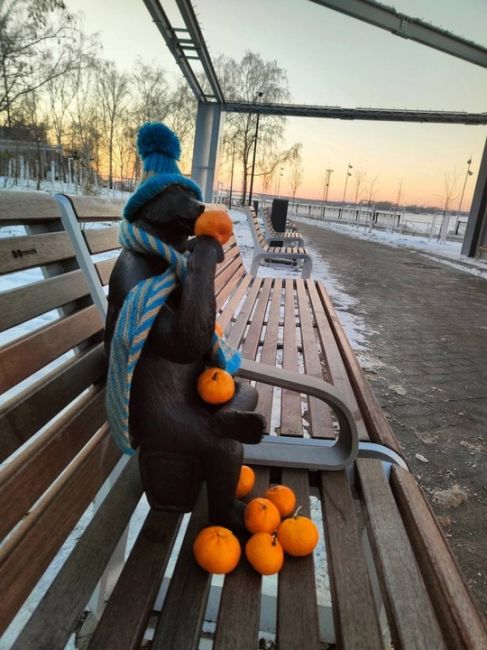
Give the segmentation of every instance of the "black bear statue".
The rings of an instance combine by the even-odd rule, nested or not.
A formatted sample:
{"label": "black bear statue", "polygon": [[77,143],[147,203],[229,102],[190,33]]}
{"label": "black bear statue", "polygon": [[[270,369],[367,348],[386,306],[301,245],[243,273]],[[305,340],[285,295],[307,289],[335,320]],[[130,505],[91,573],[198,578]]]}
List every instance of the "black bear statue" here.
{"label": "black bear statue", "polygon": [[[203,480],[207,483],[209,522],[242,531],[243,504],[234,497],[243,458],[242,443],[257,444],[265,431],[265,419],[255,411],[258,393],[252,385],[236,380],[235,396],[220,408],[206,403],[199,396],[196,389],[198,376],[211,364],[209,357],[215,325],[216,304],[214,286],[216,267],[223,259],[223,249],[216,239],[208,236],[192,237],[196,220],[205,209],[199,187],[191,180],[181,174],[176,163],[180,154],[179,140],[173,132],[161,123],[147,123],[138,131],[138,149],[144,165],[144,178],[124,208],[124,218],[139,236],[162,243],[187,259],[184,280],[175,282],[147,332],[131,375],[129,391],[126,398],[129,446],[138,452],[143,485],[152,507],[186,512],[192,509]],[[171,269],[171,260],[144,248],[124,247],[110,277],[105,342],[107,355],[110,359],[109,381],[120,393],[120,368],[115,365],[112,345],[127,297],[149,280],[155,281]],[[109,415],[117,412],[112,405],[108,410]]]}

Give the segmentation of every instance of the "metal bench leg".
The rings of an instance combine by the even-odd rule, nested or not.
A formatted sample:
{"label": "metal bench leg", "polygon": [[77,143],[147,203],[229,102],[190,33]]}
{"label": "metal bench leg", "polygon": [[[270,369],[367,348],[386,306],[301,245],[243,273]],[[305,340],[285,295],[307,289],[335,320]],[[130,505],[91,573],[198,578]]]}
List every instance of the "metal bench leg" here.
{"label": "metal bench leg", "polygon": [[312,267],[312,261],[310,257],[304,259],[302,273],[302,278],[305,279],[309,279],[311,275]]}

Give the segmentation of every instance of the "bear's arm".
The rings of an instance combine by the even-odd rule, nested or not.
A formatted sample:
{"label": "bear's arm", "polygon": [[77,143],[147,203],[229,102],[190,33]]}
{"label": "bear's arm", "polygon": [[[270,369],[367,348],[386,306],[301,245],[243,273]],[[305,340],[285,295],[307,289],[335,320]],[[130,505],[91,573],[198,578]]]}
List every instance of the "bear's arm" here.
{"label": "bear's arm", "polygon": [[209,350],[215,326],[216,304],[214,289],[215,272],[217,263],[223,259],[223,250],[215,240],[209,237],[198,237],[188,261],[188,271],[185,281],[180,290],[180,298],[176,301],[169,300],[164,306],[155,321],[148,341],[151,351],[177,363],[191,363],[202,358]]}

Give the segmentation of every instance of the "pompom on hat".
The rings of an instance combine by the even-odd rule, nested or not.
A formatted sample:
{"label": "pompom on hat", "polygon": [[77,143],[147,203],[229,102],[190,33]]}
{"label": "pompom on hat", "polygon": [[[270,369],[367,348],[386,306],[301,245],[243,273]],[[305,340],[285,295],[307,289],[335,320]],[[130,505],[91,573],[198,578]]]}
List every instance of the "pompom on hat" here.
{"label": "pompom on hat", "polygon": [[143,163],[143,176],[141,182],[124,207],[123,216],[129,221],[133,220],[138,210],[146,203],[170,185],[176,184],[185,187],[194,192],[198,200],[203,201],[201,190],[197,184],[189,178],[181,174],[176,161],[180,158],[181,150],[179,140],[175,133],[164,124],[157,122],[147,122],[140,127],[137,137],[137,149]]}

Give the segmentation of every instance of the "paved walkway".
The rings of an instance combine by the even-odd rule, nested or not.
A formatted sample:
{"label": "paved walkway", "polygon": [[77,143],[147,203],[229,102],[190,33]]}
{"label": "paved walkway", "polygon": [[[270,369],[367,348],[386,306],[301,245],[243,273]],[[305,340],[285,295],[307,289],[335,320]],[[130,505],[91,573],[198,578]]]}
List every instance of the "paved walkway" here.
{"label": "paved walkway", "polygon": [[470,586],[482,610],[487,612],[487,281],[458,271],[413,251],[393,248],[373,242],[360,240],[299,222],[299,229],[311,245],[327,263],[344,290],[359,301],[350,310],[362,318],[370,335],[368,342],[369,354],[375,361],[368,377],[398,439],[403,448],[410,467],[428,493]]}

